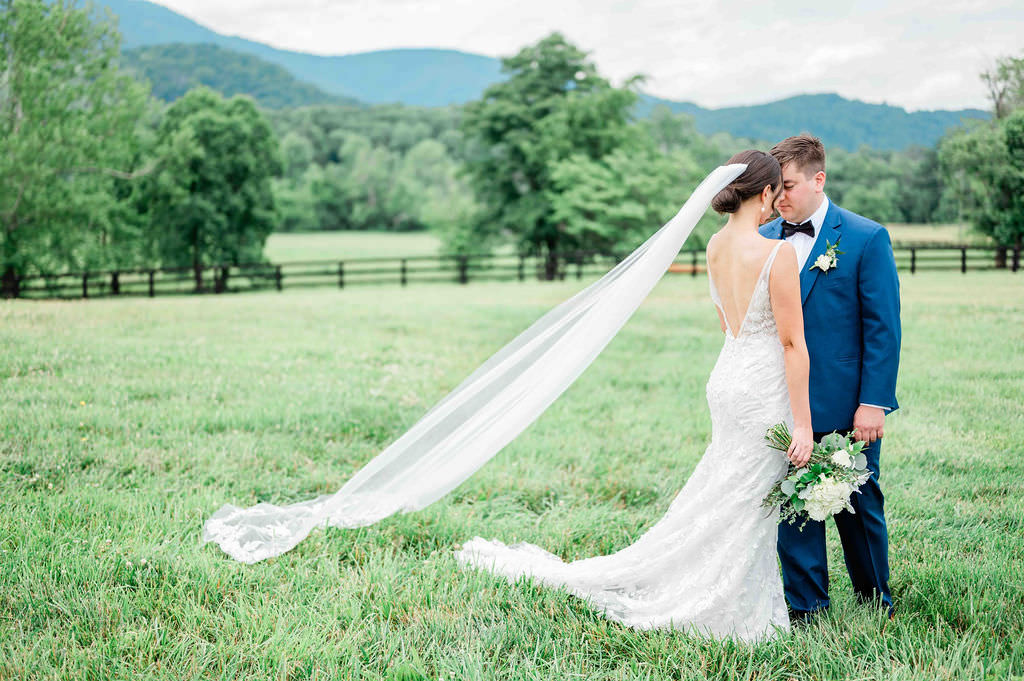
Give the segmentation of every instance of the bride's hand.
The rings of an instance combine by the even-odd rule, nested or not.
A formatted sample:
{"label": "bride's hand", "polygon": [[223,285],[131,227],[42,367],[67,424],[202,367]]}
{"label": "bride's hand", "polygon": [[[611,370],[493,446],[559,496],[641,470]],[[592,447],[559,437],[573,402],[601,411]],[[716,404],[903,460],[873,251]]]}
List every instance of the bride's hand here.
{"label": "bride's hand", "polygon": [[812,454],[814,442],[811,428],[807,427],[798,427],[793,430],[791,443],[787,451],[787,457],[796,467],[802,467],[807,464]]}

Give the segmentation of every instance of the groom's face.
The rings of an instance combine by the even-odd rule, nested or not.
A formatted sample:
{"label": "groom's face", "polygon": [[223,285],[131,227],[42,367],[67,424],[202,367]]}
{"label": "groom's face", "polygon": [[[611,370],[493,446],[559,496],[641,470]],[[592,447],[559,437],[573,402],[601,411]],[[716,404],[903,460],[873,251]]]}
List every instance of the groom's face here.
{"label": "groom's face", "polygon": [[825,178],[825,173],[821,171],[808,176],[800,167],[791,162],[782,166],[783,178],[783,189],[776,203],[776,208],[781,216],[787,221],[798,224],[804,221],[811,216],[821,203]]}

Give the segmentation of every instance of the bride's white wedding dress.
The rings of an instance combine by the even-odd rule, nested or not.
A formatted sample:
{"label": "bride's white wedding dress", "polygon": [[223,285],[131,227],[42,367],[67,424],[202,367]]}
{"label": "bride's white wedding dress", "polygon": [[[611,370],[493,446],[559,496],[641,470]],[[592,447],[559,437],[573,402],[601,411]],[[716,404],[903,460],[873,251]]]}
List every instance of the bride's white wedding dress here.
{"label": "bride's white wedding dress", "polygon": [[[770,304],[768,278],[782,240],[767,257],[754,288],[746,313],[736,333],[727,325],[726,339],[705,388],[712,421],[711,441],[697,466],[662,518],[632,544],[612,554],[567,562],[538,546],[524,542],[509,545],[475,536],[454,554],[460,563],[489,569],[513,580],[527,573],[541,583],[564,589],[586,600],[610,618],[636,628],[672,627],[745,640],[760,640],[790,629],[776,553],[778,510],[770,513],[760,506],[763,497],[787,469],[786,455],[765,445],[766,429],[781,421],[792,424],[782,349]],[[710,295],[725,317],[718,291],[709,274]]]}

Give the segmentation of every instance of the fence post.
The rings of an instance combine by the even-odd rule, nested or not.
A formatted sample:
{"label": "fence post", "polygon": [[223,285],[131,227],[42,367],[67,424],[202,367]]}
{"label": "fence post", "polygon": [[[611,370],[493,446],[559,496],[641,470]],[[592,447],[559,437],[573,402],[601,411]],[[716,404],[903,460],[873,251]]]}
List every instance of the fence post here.
{"label": "fence post", "polygon": [[4,298],[16,298],[22,294],[22,279],[11,270],[7,270],[4,274],[2,284],[0,284]]}
{"label": "fence post", "polygon": [[691,261],[692,267],[692,277],[696,278],[697,274],[697,250],[693,250],[691,255],[692,255]]}
{"label": "fence post", "polygon": [[148,291],[149,297],[155,297],[155,270],[149,270],[148,275]]}
{"label": "fence post", "polygon": [[82,276],[82,298],[88,298],[88,275],[87,273]]}
{"label": "fence post", "polygon": [[283,278],[281,265],[277,265],[275,268],[275,277],[276,289],[280,292],[283,288],[283,284],[282,280]]}
{"label": "fence post", "polygon": [[338,267],[338,284],[339,288],[344,288],[344,262],[339,260]]}
{"label": "fence post", "polygon": [[967,269],[967,251],[966,247],[961,247],[961,273],[966,273]]}
{"label": "fence post", "polygon": [[458,281],[460,284],[464,284],[468,283],[468,256],[464,255],[460,255],[457,259],[458,275]]}
{"label": "fence post", "polygon": [[916,249],[912,247],[910,248],[911,254],[911,259],[910,268],[911,274],[914,274],[916,270]]}
{"label": "fence post", "polygon": [[518,280],[521,282],[525,280],[525,255],[519,255],[517,275],[518,275]]}
{"label": "fence post", "polygon": [[1011,272],[1018,272],[1020,265],[1021,245],[1014,246],[1011,268]]}
{"label": "fence post", "polygon": [[119,278],[119,272],[116,271],[111,274],[111,289],[112,295],[120,295]]}
{"label": "fence post", "polygon": [[229,266],[216,266],[213,268],[214,276],[214,293],[219,294],[225,291],[227,287],[228,273]]}
{"label": "fence post", "polygon": [[400,272],[400,282],[403,287],[407,285],[407,259],[401,259]]}
{"label": "fence post", "polygon": [[0,297],[9,298],[18,298],[20,294],[21,279],[17,275],[12,269],[8,269],[0,280]]}

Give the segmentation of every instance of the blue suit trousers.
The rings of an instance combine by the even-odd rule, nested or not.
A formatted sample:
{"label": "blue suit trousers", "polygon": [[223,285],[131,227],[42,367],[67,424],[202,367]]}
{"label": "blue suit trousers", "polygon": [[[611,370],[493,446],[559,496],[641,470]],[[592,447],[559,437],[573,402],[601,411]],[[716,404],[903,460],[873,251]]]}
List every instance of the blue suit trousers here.
{"label": "blue suit trousers", "polygon": [[[855,512],[843,511],[833,516],[842,544],[846,566],[858,598],[864,601],[881,601],[892,613],[893,603],[889,588],[888,538],[884,516],[884,500],[879,484],[879,458],[881,438],[863,450],[872,476],[850,500]],[[830,602],[828,593],[829,583],[824,522],[809,520],[801,532],[798,523],[780,523],[777,542],[786,598],[792,610],[798,615],[805,615],[828,607]],[[815,441],[829,433],[814,433]]]}

